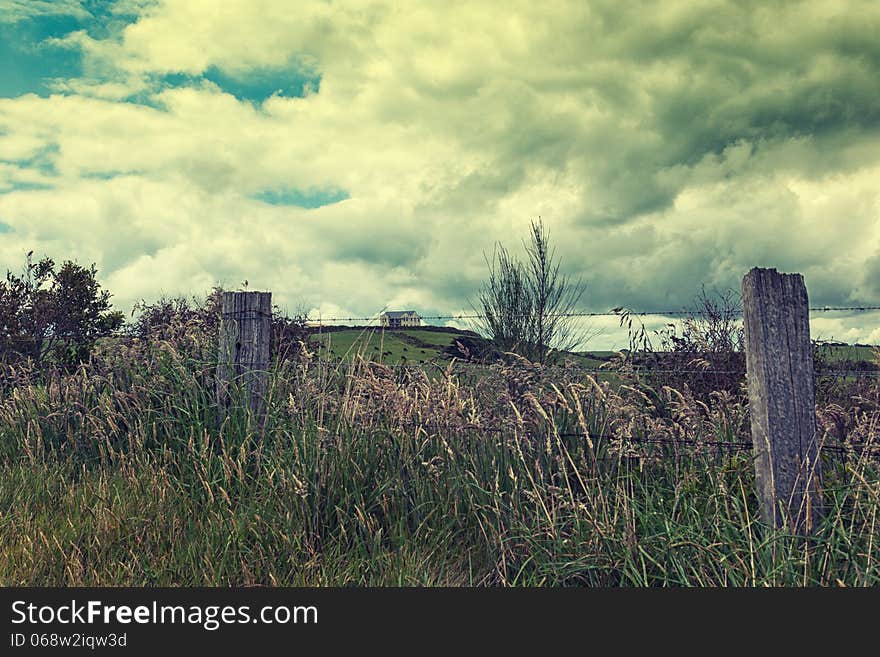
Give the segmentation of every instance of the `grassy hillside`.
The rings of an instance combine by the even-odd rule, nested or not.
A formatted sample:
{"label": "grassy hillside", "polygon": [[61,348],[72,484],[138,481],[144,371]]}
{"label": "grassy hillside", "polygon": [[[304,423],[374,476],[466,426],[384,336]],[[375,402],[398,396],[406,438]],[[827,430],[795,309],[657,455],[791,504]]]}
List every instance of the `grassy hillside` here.
{"label": "grassy hillside", "polygon": [[379,327],[362,327],[315,334],[322,345],[321,355],[326,358],[349,358],[356,354],[362,354],[365,359],[394,364],[406,362],[418,364],[447,358],[443,351],[452,344],[455,339],[462,336],[461,332],[451,329],[447,331],[435,328],[427,329],[385,330]]}
{"label": "grassy hillside", "polygon": [[[357,327],[353,328],[320,333],[315,335],[323,347],[321,353],[322,357],[347,359],[359,353],[366,359],[392,364],[407,363],[417,364],[447,360],[451,357],[446,350],[457,340],[466,336],[462,332],[451,328],[447,330],[442,327],[385,330],[380,327]],[[568,354],[565,358],[579,367],[598,368],[614,355],[613,351],[588,351]],[[471,340],[476,336],[470,335]]]}
{"label": "grassy hillside", "polygon": [[820,347],[819,352],[820,356],[825,357],[828,361],[833,363],[838,362],[868,363],[875,362],[878,347],[867,345],[856,345],[837,344]]}
{"label": "grassy hillside", "polygon": [[[453,328],[436,327],[385,330],[380,327],[355,327],[319,333],[315,335],[322,345],[321,356],[325,358],[338,358],[347,359],[360,353],[364,358],[389,364],[409,363],[416,364],[449,360],[449,355],[445,350],[465,334]],[[823,346],[819,350],[820,357],[827,365],[871,363],[875,360],[876,347],[865,345],[850,345],[832,344]],[[587,368],[599,368],[617,352],[596,350],[571,353],[565,359],[577,366]]]}

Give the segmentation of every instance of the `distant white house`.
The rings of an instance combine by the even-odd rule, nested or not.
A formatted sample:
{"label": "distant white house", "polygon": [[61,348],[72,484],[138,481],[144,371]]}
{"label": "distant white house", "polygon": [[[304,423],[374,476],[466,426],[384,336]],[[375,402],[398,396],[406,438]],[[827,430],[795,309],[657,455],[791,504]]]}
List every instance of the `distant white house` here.
{"label": "distant white house", "polygon": [[385,312],[380,316],[381,326],[389,328],[412,327],[416,327],[421,325],[421,317],[413,310],[405,311],[389,311]]}

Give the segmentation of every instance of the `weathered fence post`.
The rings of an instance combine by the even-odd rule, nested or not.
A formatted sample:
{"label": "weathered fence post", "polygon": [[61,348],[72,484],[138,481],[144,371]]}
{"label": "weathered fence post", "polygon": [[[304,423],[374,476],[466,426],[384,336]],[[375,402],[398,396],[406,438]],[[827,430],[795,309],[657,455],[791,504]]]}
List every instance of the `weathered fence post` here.
{"label": "weathered fence post", "polygon": [[813,369],[809,328],[809,304],[803,277],[799,274],[780,274],[774,269],[753,268],[742,280],[746,358],[752,438],[755,457],[756,484],[764,521],[776,527],[786,527],[793,531],[810,533],[821,515],[820,482],[816,426]]}
{"label": "weathered fence post", "polygon": [[268,372],[270,361],[271,292],[223,292],[222,303],[217,373],[217,394],[220,422],[225,418],[230,406],[239,392],[244,396],[255,418],[262,423],[268,386]]}

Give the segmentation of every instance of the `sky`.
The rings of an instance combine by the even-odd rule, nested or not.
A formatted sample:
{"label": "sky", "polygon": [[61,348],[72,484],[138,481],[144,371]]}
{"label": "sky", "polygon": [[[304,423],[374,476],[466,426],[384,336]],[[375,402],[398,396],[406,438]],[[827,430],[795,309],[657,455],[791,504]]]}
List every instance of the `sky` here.
{"label": "sky", "polygon": [[[880,4],[874,0],[665,0],[661,2],[601,0],[391,2],[364,0],[0,0],[0,271],[22,269],[26,252],[97,265],[101,282],[121,310],[167,295],[204,295],[215,285],[269,290],[282,309],[323,317],[372,315],[384,309],[415,309],[425,315],[468,312],[487,273],[486,259],[498,242],[519,253],[531,220],[542,217],[566,274],[585,283],[582,310],[688,308],[699,290],[740,289],[742,276],[755,265],[804,274],[812,306],[880,305]],[[812,337],[880,344],[880,313],[836,312],[813,316]],[[616,318],[592,319],[593,349],[625,346]]]}

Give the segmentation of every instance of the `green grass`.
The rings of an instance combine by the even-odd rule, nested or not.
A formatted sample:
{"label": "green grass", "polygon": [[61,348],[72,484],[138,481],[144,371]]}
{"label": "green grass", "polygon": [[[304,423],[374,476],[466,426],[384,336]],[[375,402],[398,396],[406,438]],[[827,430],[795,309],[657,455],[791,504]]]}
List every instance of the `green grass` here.
{"label": "green grass", "polygon": [[446,358],[443,350],[450,345],[459,334],[452,332],[423,331],[418,329],[400,330],[384,330],[380,328],[367,328],[337,331],[320,334],[320,340],[323,347],[322,356],[343,359],[358,354],[369,360],[381,361],[385,363],[396,364],[404,362],[413,363],[436,361]]}
{"label": "green grass", "polygon": [[[412,363],[437,362],[449,359],[444,350],[450,346],[463,335],[453,330],[447,331],[411,329],[384,330],[379,327],[366,327],[316,334],[322,346],[321,355],[344,360],[360,353],[366,359],[380,361],[391,364],[406,362]],[[570,353],[565,357],[580,367],[598,368],[616,352],[608,351]]]}
{"label": "green grass", "polygon": [[820,349],[820,354],[826,356],[831,363],[848,361],[855,362],[875,362],[877,358],[878,348],[874,346],[860,345],[831,345]]}
{"label": "green grass", "polygon": [[400,331],[402,334],[416,341],[434,346],[443,349],[452,345],[455,340],[462,337],[461,334],[452,331],[448,332],[430,331],[414,329]]}
{"label": "green grass", "polygon": [[393,332],[376,329],[363,331],[357,330],[333,332],[321,335],[323,346],[322,355],[341,359],[360,354],[366,359],[391,363],[397,363],[403,360],[427,360],[438,355],[437,351],[432,349],[430,353],[422,353],[418,350],[413,350],[411,346],[397,337]]}
{"label": "green grass", "polygon": [[[320,334],[323,356],[341,359],[349,358],[358,353],[365,358],[390,364],[407,363],[439,362],[448,359],[448,355],[443,351],[462,335],[454,331],[442,331],[411,329],[384,330],[378,327],[352,329]],[[877,347],[862,345],[829,345],[821,349],[820,353],[830,364],[850,362],[875,362]],[[565,358],[577,366],[590,369],[599,369],[618,352],[603,350],[566,353]]]}
{"label": "green grass", "polygon": [[[576,374],[547,377],[510,368],[491,372],[471,386],[462,378],[390,372],[357,360],[343,371],[315,362],[293,362],[273,369],[267,414],[263,423],[236,409],[218,427],[210,368],[166,344],[117,346],[74,375],[21,386],[0,403],[0,585],[590,585],[595,586],[880,584],[880,551],[876,521],[880,504],[880,475],[875,465],[855,459],[826,465],[823,487],[827,513],[810,541],[760,524],[750,455],[720,455],[698,448],[639,447],[571,435],[641,431],[683,433],[690,439],[741,440],[749,430],[743,401],[724,397],[699,403],[677,391],[664,391],[649,399],[637,390],[598,384]],[[878,420],[853,414],[851,435],[862,435]]]}

